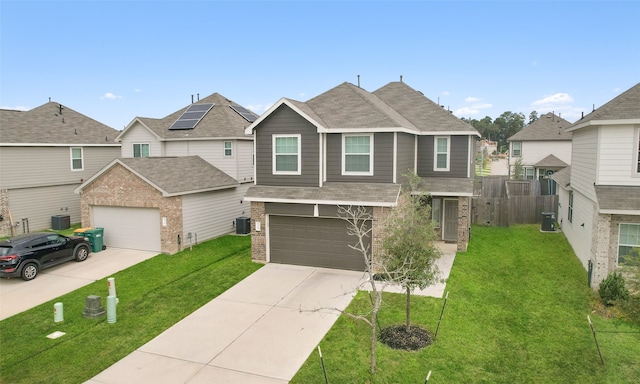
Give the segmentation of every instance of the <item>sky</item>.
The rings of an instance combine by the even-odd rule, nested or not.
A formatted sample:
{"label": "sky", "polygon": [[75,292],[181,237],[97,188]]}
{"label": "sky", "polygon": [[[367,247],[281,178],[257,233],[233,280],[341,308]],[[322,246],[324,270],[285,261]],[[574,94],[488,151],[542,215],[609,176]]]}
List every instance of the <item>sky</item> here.
{"label": "sky", "polygon": [[508,111],[524,114],[554,112],[573,122],[640,82],[640,1],[456,1],[213,1],[197,0],[64,1],[0,0],[0,109],[30,110],[52,100],[121,131],[137,116],[162,118],[198,100],[216,92],[260,114],[283,97],[304,102],[346,81],[372,92],[392,81],[402,81],[460,117],[478,119],[495,118]]}

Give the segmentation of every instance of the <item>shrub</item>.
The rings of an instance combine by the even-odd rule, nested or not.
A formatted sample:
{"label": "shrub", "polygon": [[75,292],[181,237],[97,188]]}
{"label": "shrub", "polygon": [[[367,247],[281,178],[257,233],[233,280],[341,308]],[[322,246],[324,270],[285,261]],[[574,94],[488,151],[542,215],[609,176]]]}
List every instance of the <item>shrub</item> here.
{"label": "shrub", "polygon": [[629,292],[626,286],[624,278],[622,274],[614,272],[614,273],[608,275],[606,279],[600,284],[599,291],[600,296],[603,301],[605,305],[613,305],[616,301],[621,300],[627,301],[629,298]]}

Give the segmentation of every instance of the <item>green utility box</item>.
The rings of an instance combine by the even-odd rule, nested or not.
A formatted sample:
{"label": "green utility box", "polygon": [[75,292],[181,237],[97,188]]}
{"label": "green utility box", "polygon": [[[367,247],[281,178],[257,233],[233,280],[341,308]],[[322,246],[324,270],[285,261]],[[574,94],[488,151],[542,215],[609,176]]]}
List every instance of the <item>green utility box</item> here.
{"label": "green utility box", "polygon": [[92,246],[92,252],[100,252],[103,248],[103,240],[104,228],[95,228],[93,229],[86,229],[84,232],[84,236],[88,238]]}

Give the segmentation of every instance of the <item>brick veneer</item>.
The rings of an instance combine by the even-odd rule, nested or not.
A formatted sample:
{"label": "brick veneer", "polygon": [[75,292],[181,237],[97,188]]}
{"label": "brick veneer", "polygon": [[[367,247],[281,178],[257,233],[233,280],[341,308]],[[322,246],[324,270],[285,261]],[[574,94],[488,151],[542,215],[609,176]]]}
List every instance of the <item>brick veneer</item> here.
{"label": "brick veneer", "polygon": [[158,222],[161,232],[161,252],[171,254],[178,252],[180,248],[178,241],[178,234],[183,240],[182,227],[182,200],[180,196],[170,197],[163,197],[162,193],[119,164],[116,164],[99,178],[84,188],[81,194],[81,220],[83,228],[92,226],[90,210],[90,206],[138,207],[136,208],[158,208],[160,212],[160,217],[166,217],[167,225],[163,226]]}
{"label": "brick veneer", "polygon": [[3,188],[0,192],[0,214],[2,217],[2,221],[0,221],[0,237],[7,237],[13,235],[11,224],[9,208],[8,195],[8,190]]}
{"label": "brick veneer", "polygon": [[468,244],[469,239],[470,221],[470,215],[471,197],[458,197],[458,219],[457,242],[457,251],[462,252],[466,252]]}

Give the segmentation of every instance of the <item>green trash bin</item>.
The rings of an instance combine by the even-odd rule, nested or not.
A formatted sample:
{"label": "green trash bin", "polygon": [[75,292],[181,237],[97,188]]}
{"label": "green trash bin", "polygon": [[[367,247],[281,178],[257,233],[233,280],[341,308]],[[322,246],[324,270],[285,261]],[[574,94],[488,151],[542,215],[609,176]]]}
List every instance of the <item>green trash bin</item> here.
{"label": "green trash bin", "polygon": [[84,231],[84,235],[88,238],[92,246],[92,252],[96,253],[101,251],[103,248],[103,240],[104,228],[97,228],[93,229],[89,229]]}

